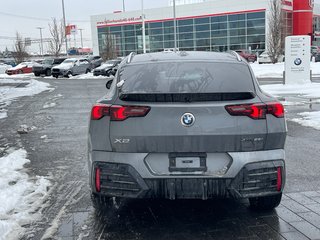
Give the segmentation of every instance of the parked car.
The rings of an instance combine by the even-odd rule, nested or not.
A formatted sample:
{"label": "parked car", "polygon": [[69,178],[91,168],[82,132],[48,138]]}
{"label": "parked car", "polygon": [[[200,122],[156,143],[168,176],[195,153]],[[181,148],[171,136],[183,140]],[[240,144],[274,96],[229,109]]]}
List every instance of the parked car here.
{"label": "parked car", "polygon": [[91,65],[91,69],[94,69],[100,66],[101,66],[101,65],[103,61],[103,59],[99,56],[89,56],[88,59]]}
{"label": "parked car", "polygon": [[10,68],[6,70],[6,74],[10,75],[19,74],[32,73],[32,68],[34,64],[34,62],[23,62],[14,67]]}
{"label": "parked car", "polygon": [[313,55],[315,63],[316,62],[320,62],[320,52],[318,53],[317,53]]}
{"label": "parked car", "polygon": [[253,62],[257,61],[257,57],[256,54],[246,50],[236,50],[236,51],[238,54],[249,62]]}
{"label": "parked car", "polygon": [[[259,56],[258,60],[259,64],[268,63],[272,63],[269,53],[266,51],[262,53]],[[285,57],[283,57],[285,56],[281,54],[278,58],[278,62],[283,62]]]}
{"label": "parked car", "polygon": [[46,75],[47,76],[51,76],[51,68],[62,63],[66,58],[50,58],[43,60],[41,64],[34,64],[33,67],[32,72],[33,72],[35,76],[39,76],[42,74]]}
{"label": "parked car", "polygon": [[313,56],[317,54],[320,54],[320,46],[311,46],[311,55]]}
{"label": "parked car", "polygon": [[75,59],[77,58],[69,58],[65,60],[60,64],[56,66],[51,69],[52,75],[53,77],[58,78],[59,76],[70,77],[70,76],[82,74],[90,72],[91,70],[89,61],[85,58]]}
{"label": "parked car", "polygon": [[103,76],[109,76],[113,73],[112,69],[118,65],[122,60],[120,59],[114,59],[116,60],[111,60],[107,61],[101,65],[101,66],[94,69],[93,71],[93,75],[96,76],[102,75]]}
{"label": "parked car", "polygon": [[248,198],[252,207],[258,209],[273,209],[279,205],[285,181],[285,154],[284,147],[286,136],[286,125],[283,106],[273,97],[262,92],[249,64],[235,53],[195,52],[164,52],[135,55],[129,55],[119,66],[118,72],[112,82],[106,97],[98,101],[92,108],[89,125],[88,156],[89,178],[93,203],[96,208],[112,206],[112,197],[125,198],[205,199],[230,196]]}

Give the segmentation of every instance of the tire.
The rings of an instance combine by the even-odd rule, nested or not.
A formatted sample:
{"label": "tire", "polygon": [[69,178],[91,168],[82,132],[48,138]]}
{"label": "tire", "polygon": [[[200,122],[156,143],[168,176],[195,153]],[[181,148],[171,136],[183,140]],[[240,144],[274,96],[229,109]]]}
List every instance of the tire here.
{"label": "tire", "polygon": [[261,197],[249,198],[250,205],[251,209],[261,211],[261,210],[264,211],[272,210],[278,206],[280,204],[282,196],[282,193],[279,194],[270,196]]}
{"label": "tire", "polygon": [[86,74],[92,71],[89,70],[91,69],[86,69],[86,73],[85,71]]}
{"label": "tire", "polygon": [[50,76],[51,74],[51,70],[49,69],[47,69],[45,73],[46,76]]}
{"label": "tire", "polygon": [[91,199],[93,206],[96,210],[106,210],[112,208],[113,204],[112,199],[113,198],[109,197],[98,195],[94,193],[91,193]]}
{"label": "tire", "polygon": [[68,71],[66,75],[64,75],[64,77],[68,78],[73,75],[72,74],[69,70],[69,73]]}
{"label": "tire", "polygon": [[40,73],[34,73],[35,76],[39,77],[40,75]]}

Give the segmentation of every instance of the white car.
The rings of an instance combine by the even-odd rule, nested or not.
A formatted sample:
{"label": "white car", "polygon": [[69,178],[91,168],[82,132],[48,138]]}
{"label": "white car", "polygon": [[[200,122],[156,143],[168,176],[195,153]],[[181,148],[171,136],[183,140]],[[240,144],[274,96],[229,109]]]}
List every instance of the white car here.
{"label": "white car", "polygon": [[[258,58],[258,60],[259,64],[268,63],[272,63],[271,59],[268,52],[264,51],[266,52],[261,53]],[[284,60],[284,55],[280,55],[278,58],[278,62],[283,62]]]}

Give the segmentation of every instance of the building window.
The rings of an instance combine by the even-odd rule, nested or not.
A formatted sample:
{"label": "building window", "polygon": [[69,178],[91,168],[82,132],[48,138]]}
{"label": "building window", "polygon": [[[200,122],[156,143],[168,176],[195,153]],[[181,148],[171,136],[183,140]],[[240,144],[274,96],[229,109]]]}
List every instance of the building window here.
{"label": "building window", "polygon": [[[259,12],[255,12],[207,17],[197,17],[190,19],[181,19],[177,20],[177,44],[180,50],[228,51],[227,50],[249,49],[263,51],[265,47],[265,10]],[[123,56],[133,51],[142,52],[142,27],[141,23],[119,26],[114,26],[102,28],[98,28],[98,38],[100,52],[103,47],[106,34],[111,34],[116,47],[115,48],[117,55]],[[167,21],[159,21],[146,23],[146,39],[147,51],[153,52],[156,51],[161,51],[165,48],[174,48],[174,24],[172,20]],[[285,28],[286,34],[292,33],[292,13],[286,11],[285,19],[286,23]],[[320,28],[320,22],[315,20],[315,29]]]}

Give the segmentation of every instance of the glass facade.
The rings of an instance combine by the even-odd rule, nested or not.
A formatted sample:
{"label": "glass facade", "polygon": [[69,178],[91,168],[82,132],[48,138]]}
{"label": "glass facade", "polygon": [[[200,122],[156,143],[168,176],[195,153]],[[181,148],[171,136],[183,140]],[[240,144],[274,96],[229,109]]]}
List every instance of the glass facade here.
{"label": "glass facade", "polygon": [[319,37],[320,29],[320,16],[318,15],[314,15],[313,20],[313,27],[315,36],[314,38],[313,45],[318,46],[320,46],[320,35]]}
{"label": "glass facade", "polygon": [[[178,48],[181,50],[221,51],[245,49],[249,49],[261,51],[265,50],[265,11],[255,12],[236,14],[231,14],[219,16],[199,17],[177,20],[177,38]],[[102,27],[98,28],[98,33],[99,49],[101,53],[105,39],[112,39],[116,55],[121,56],[127,55],[131,52],[142,53],[143,49],[142,40],[142,23],[126,25]],[[174,35],[173,20],[159,21],[146,23],[146,41],[147,51],[153,52],[158,51],[162,51],[167,48],[174,48]],[[111,38],[106,35],[110,34]]]}

